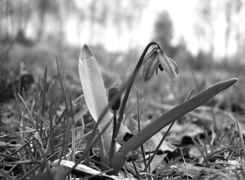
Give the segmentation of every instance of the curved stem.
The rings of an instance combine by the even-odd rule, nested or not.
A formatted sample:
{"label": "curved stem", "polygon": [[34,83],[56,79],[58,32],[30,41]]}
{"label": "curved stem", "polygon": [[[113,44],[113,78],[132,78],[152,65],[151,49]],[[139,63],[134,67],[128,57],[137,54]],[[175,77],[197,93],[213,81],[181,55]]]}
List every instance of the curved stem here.
{"label": "curved stem", "polygon": [[113,115],[113,130],[111,144],[109,156],[109,160],[111,160],[115,152],[116,137],[115,131],[117,122],[117,119],[116,110],[114,110]]}
{"label": "curved stem", "polygon": [[133,84],[135,78],[143,63],[144,58],[149,48],[153,45],[156,45],[160,50],[160,46],[157,42],[153,41],[149,43],[144,50],[137,64],[133,73],[129,79],[127,83],[128,84],[127,87],[122,103],[119,113],[118,122],[115,131],[116,135],[115,133],[116,137],[118,133],[120,128],[123,117],[123,116],[125,109],[129,94]]}

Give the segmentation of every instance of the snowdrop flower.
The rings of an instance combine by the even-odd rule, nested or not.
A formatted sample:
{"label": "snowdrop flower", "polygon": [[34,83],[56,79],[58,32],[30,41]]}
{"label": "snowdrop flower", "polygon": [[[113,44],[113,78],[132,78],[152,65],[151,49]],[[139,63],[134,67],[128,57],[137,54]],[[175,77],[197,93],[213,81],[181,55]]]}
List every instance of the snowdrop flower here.
{"label": "snowdrop flower", "polygon": [[156,71],[157,74],[158,67],[161,71],[165,70],[172,81],[175,82],[176,77],[178,73],[178,67],[176,63],[170,58],[166,56],[166,55],[162,50],[158,48],[154,48],[148,55],[146,55],[143,61],[144,68],[143,69],[143,74],[144,80],[145,82],[149,80],[153,75],[153,73]]}

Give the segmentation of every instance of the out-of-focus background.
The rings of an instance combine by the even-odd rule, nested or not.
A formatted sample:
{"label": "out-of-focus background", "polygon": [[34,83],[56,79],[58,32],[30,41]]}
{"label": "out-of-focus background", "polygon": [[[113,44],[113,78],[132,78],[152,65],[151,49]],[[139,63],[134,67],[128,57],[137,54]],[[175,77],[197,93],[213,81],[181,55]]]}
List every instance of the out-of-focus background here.
{"label": "out-of-focus background", "polygon": [[[42,74],[47,63],[49,76],[57,76],[56,57],[60,60],[61,68],[67,76],[74,84],[79,83],[77,68],[77,62],[81,46],[85,43],[90,46],[101,67],[107,88],[124,80],[132,71],[145,46],[152,40],[158,41],[167,55],[176,61],[180,70],[179,78],[174,86],[164,72],[155,77],[148,83],[142,85],[145,91],[162,92],[166,90],[172,93],[172,97],[184,99],[183,93],[187,95],[190,89],[194,88],[199,91],[218,81],[235,76],[240,79],[240,84],[244,84],[245,42],[245,0],[190,0],[186,1],[178,0],[103,0],[34,0],[0,0],[0,55],[1,79],[7,76],[14,77],[18,72],[21,61],[27,65],[28,70],[37,77]],[[150,84],[152,88],[145,88]],[[6,70],[8,74],[3,75]]]}

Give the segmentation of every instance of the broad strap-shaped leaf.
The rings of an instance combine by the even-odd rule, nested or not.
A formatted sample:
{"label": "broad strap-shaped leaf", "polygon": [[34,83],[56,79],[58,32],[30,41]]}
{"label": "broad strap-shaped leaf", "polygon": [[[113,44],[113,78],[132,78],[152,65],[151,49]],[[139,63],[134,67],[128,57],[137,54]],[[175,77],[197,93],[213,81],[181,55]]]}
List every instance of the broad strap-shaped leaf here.
{"label": "broad strap-shaped leaf", "polygon": [[[99,67],[95,58],[87,45],[84,45],[82,48],[79,59],[78,68],[79,66],[79,74],[85,100],[86,103],[89,111],[93,118],[96,122],[106,106],[107,106],[108,102],[106,94],[106,91],[102,77]],[[112,132],[110,126],[107,131],[102,135],[102,138],[104,145],[106,156],[109,152]],[[111,120],[112,116],[113,115],[109,112],[108,111],[102,120],[100,126],[100,130]]]}
{"label": "broad strap-shaped leaf", "polygon": [[220,92],[228,88],[238,81],[238,79],[237,78],[233,78],[222,82],[220,82],[203,91],[186,101],[173,108],[156,119],[145,128],[140,131],[130,139],[122,145],[122,146],[116,153],[112,159],[110,163],[110,167],[115,170],[110,174],[117,174],[130,154],[134,151],[141,145],[145,142],[155,134],[172,122],[176,120],[178,118],[198,107],[207,101],[212,98]]}

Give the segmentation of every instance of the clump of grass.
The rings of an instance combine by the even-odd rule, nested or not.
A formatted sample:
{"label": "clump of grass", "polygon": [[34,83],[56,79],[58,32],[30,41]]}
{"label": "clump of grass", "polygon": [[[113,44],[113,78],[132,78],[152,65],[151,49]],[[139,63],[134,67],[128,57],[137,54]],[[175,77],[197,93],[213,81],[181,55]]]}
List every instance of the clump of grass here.
{"label": "clump of grass", "polygon": [[[6,143],[1,145],[1,170],[3,179],[26,179],[26,177],[30,177],[43,172],[46,169],[50,169],[50,163],[56,159],[63,159],[67,154],[68,150],[71,146],[71,142],[72,136],[71,129],[76,130],[72,126],[73,112],[77,107],[78,104],[74,101],[70,102],[71,106],[69,106],[69,102],[65,103],[65,108],[59,114],[62,100],[66,99],[67,97],[65,93],[65,88],[62,83],[62,78],[60,73],[58,73],[61,86],[63,90],[63,95],[65,98],[62,98],[55,96],[55,88],[57,88],[47,81],[47,67],[45,68],[43,78],[40,78],[32,91],[33,93],[27,97],[25,92],[19,94],[19,91],[11,92],[15,94],[15,104],[13,99],[9,102],[1,102],[1,121],[4,129],[1,129],[0,141]],[[11,128],[14,126],[10,123],[19,124]],[[81,139],[83,136],[81,137],[76,137]]]}

